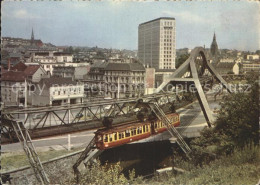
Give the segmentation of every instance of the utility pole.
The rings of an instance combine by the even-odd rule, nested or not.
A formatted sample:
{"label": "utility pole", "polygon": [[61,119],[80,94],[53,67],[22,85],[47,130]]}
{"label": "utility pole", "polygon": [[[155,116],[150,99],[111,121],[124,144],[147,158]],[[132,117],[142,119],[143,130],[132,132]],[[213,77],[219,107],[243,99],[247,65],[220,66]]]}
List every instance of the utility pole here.
{"label": "utility pole", "polygon": [[[69,108],[68,113],[68,123],[70,123],[70,118],[71,114],[70,116],[71,113]],[[70,108],[70,95],[68,95],[68,105]]]}
{"label": "utility pole", "polygon": [[[25,85],[24,90],[24,98],[25,96],[24,108],[27,108],[27,82],[25,77],[25,80],[24,87]],[[25,121],[28,115],[25,113]],[[31,122],[31,120],[28,121]],[[18,101],[18,103],[19,103],[19,102]]]}
{"label": "utility pole", "polygon": [[25,101],[24,106],[26,109],[27,105],[27,82],[25,77]]}
{"label": "utility pole", "polygon": [[116,99],[119,99],[120,95],[120,88],[119,79],[119,75],[118,77],[118,93],[117,97],[119,97]]}

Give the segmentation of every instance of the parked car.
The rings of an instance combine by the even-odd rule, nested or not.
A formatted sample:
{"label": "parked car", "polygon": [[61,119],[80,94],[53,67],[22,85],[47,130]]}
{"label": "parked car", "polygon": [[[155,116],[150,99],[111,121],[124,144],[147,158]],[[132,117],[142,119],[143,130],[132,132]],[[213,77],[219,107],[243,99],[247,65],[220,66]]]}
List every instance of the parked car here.
{"label": "parked car", "polygon": [[83,116],[83,114],[82,113],[78,113],[76,116],[76,118],[82,118]]}

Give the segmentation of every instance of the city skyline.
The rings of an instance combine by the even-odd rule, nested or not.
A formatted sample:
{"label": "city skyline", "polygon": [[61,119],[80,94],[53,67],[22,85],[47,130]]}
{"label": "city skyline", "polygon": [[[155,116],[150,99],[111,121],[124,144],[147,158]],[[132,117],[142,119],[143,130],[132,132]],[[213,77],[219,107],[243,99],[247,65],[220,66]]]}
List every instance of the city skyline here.
{"label": "city skyline", "polygon": [[254,51],[260,48],[259,33],[260,29],[259,22],[259,3],[255,2],[247,2],[243,1],[239,2],[163,2],[149,3],[153,1],[137,2],[119,2],[115,1],[101,2],[18,2],[6,1],[2,3],[2,36],[18,37],[30,39],[32,26],[34,30],[35,39],[42,39],[43,42],[50,42],[56,45],[79,46],[87,46],[91,47],[96,46],[104,48],[112,48],[137,50],[138,44],[138,24],[160,17],[174,17],[176,20],[176,49],[187,47],[191,49],[197,46],[205,46],[209,49],[214,32],[216,32],[217,40],[220,49],[234,49],[248,51]]}

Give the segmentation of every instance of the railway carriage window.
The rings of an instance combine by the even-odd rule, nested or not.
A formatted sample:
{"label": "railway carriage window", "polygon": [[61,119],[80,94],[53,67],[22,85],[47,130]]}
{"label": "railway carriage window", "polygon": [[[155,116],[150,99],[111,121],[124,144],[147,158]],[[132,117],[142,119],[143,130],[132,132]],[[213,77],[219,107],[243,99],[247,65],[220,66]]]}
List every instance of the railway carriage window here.
{"label": "railway carriage window", "polygon": [[130,137],[130,130],[126,130],[125,133],[125,135],[126,137]]}
{"label": "railway carriage window", "polygon": [[137,134],[141,134],[142,132],[142,127],[138,127],[137,130]]}
{"label": "railway carriage window", "polygon": [[134,128],[134,135],[136,135],[136,128]]}
{"label": "railway carriage window", "polygon": [[143,127],[143,132],[146,132],[146,128],[144,124]]}
{"label": "railway carriage window", "polygon": [[121,133],[123,139],[125,137],[124,134],[124,132]]}
{"label": "railway carriage window", "polygon": [[131,129],[131,136],[135,135],[134,134],[133,129]]}
{"label": "railway carriage window", "polygon": [[140,134],[142,134],[142,126],[139,127]]}
{"label": "railway carriage window", "polygon": [[111,133],[109,136],[109,141],[112,142],[113,140],[113,135]]}
{"label": "railway carriage window", "polygon": [[122,137],[122,134],[120,132],[119,134],[119,139],[123,138]]}
{"label": "railway carriage window", "polygon": [[104,136],[104,142],[108,142],[108,135],[106,133]]}
{"label": "railway carriage window", "polygon": [[114,140],[117,140],[117,133],[115,133],[114,136]]}
{"label": "railway carriage window", "polygon": [[155,125],[155,128],[157,128],[157,123],[153,124]]}

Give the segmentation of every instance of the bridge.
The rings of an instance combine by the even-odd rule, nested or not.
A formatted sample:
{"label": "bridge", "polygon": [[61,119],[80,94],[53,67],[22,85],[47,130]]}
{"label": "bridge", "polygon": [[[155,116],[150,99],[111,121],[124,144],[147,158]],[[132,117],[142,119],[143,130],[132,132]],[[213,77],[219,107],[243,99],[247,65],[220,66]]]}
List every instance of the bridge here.
{"label": "bridge", "polygon": [[[3,110],[1,123],[2,131],[2,140],[7,143],[19,141],[21,144],[29,160],[38,181],[43,184],[49,184],[49,180],[43,168],[36,152],[31,138],[39,138],[57,134],[69,133],[94,128],[98,129],[104,126],[108,117],[113,119],[113,125],[117,125],[126,124],[134,120],[138,120],[135,115],[144,108],[149,109],[157,118],[163,122],[171,136],[176,138],[179,145],[188,156],[191,151],[179,132],[175,128],[171,126],[169,119],[166,117],[165,112],[170,111],[176,108],[176,103],[180,104],[180,98],[178,92],[182,86],[189,86],[188,91],[196,95],[207,124],[210,127],[214,119],[211,112],[204,92],[205,86],[209,83],[213,84],[213,78],[231,93],[231,90],[224,78],[220,76],[206,58],[205,51],[203,47],[197,47],[191,53],[190,57],[171,75],[156,89],[156,93],[151,95],[135,98],[112,100],[104,100],[97,102],[90,102],[79,104],[58,106],[35,107],[23,109]],[[85,159],[85,162],[101,152],[93,149],[95,143],[93,138],[73,167],[77,175],[79,172],[77,168]]]}

